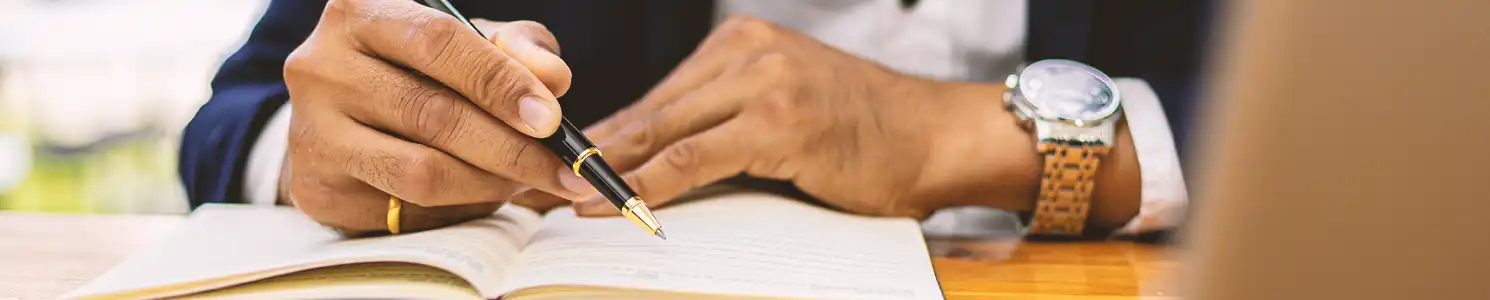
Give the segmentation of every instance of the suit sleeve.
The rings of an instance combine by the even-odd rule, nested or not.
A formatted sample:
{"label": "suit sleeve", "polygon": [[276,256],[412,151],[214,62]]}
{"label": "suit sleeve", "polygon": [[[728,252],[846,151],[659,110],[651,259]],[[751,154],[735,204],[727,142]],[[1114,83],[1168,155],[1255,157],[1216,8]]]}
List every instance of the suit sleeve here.
{"label": "suit sleeve", "polygon": [[288,96],[282,75],[282,67],[287,56],[306,39],[315,26],[327,1],[295,0],[275,0],[270,3],[264,14],[253,29],[244,45],[224,62],[211,82],[212,96],[199,110],[183,131],[178,166],[178,171],[185,188],[190,207],[194,209],[205,203],[231,203],[244,201],[241,191],[244,183],[244,170],[249,152],[259,133],[276,110],[287,102]]}

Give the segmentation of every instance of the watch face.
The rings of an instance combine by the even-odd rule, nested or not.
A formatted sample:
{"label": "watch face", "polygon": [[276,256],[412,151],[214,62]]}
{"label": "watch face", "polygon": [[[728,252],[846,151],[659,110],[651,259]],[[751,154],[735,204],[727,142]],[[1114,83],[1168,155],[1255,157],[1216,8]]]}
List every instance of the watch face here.
{"label": "watch face", "polygon": [[1030,65],[1021,74],[1019,80],[1020,92],[1036,109],[1041,115],[1072,120],[1093,121],[1105,118],[1115,112],[1119,102],[1117,92],[1109,78],[1099,71],[1079,63],[1062,60],[1044,60]]}

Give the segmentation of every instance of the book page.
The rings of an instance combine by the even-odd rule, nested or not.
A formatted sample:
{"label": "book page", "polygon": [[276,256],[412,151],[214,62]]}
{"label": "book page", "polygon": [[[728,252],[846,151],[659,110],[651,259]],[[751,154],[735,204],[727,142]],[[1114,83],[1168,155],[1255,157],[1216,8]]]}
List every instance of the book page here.
{"label": "book page", "polygon": [[104,296],[111,298],[140,298],[179,295],[240,284],[279,275],[321,267],[367,262],[403,262],[426,265],[442,269],[462,278],[479,291],[494,291],[501,283],[508,268],[539,223],[541,217],[531,210],[513,205],[505,206],[491,217],[435,230],[400,235],[349,240],[311,220],[293,208],[238,205],[206,205],[195,211],[181,231],[128,259],[65,298]]}
{"label": "book page", "polygon": [[772,297],[829,299],[942,299],[918,223],[910,219],[861,217],[835,212],[771,194],[751,192],[716,195],[703,200],[653,210],[669,239],[657,239],[623,218],[579,218],[568,208],[549,213],[512,269],[512,276],[503,288],[503,293],[544,286],[586,286],[696,293]]}
{"label": "book page", "polygon": [[446,271],[428,266],[403,263],[362,263],[308,270],[269,278],[242,285],[186,296],[179,299],[211,299],[216,300],[239,299],[334,299],[345,298],[351,295],[375,295],[379,299],[485,299],[463,279]]}

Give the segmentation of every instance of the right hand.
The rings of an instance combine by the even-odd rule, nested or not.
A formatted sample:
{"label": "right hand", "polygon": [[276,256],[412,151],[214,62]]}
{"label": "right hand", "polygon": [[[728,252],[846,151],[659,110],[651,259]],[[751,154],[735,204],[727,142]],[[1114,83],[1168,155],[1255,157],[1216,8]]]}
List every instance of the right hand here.
{"label": "right hand", "polygon": [[351,236],[386,231],[386,213],[390,194],[406,201],[400,218],[403,231],[424,230],[489,215],[514,193],[531,188],[577,200],[581,195],[563,188],[560,179],[569,169],[533,138],[550,136],[560,123],[561,113],[556,98],[569,88],[570,70],[559,57],[556,40],[543,26],[532,22],[499,23],[473,19],[491,39],[485,39],[453,16],[406,0],[331,0],[311,36],[289,56],[283,68],[292,108],[290,136],[281,194],[311,218]]}

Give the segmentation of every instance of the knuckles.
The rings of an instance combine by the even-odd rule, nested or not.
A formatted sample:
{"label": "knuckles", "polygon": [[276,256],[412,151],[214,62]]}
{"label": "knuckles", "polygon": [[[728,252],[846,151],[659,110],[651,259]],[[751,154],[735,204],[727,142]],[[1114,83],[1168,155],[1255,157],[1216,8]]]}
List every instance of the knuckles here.
{"label": "knuckles", "polygon": [[767,86],[775,86],[781,83],[791,83],[795,81],[790,78],[795,73],[791,72],[789,59],[785,54],[773,51],[767,51],[756,55],[746,68],[746,72],[751,76],[763,78],[767,81]]}
{"label": "knuckles", "polygon": [[698,166],[701,147],[697,142],[683,142],[674,145],[662,153],[662,162],[669,168],[678,171],[682,178],[692,178]]}
{"label": "knuckles", "polygon": [[763,124],[796,130],[812,129],[806,124],[816,118],[807,114],[813,113],[804,109],[801,104],[804,100],[793,92],[785,90],[770,90],[762,93],[754,102],[747,104],[753,115],[763,119]]}
{"label": "knuckles", "polygon": [[331,0],[327,2],[326,11],[329,12],[336,12],[341,13],[361,11],[366,7],[376,0]]}
{"label": "knuckles", "polygon": [[471,76],[469,86],[478,95],[470,95],[472,101],[480,101],[484,107],[502,109],[514,109],[518,106],[516,102],[529,92],[528,87],[523,81],[523,77],[519,71],[526,71],[525,67],[509,65],[514,61],[503,59],[485,61],[487,62],[463,67],[468,68],[476,68],[471,74],[484,74],[484,76]]}
{"label": "knuckles", "polygon": [[514,178],[526,178],[533,174],[537,174],[546,167],[551,170],[553,165],[545,164],[554,161],[551,155],[546,157],[543,151],[532,151],[536,143],[524,138],[508,136],[501,136],[495,143],[497,147],[495,156],[503,158],[499,161],[507,162],[505,175]]}
{"label": "knuckles", "polygon": [[363,6],[365,6],[365,0],[329,0],[327,3],[323,11],[323,17],[344,16],[351,14],[354,12],[361,11]]}
{"label": "knuckles", "polygon": [[408,19],[411,37],[405,46],[415,52],[410,56],[423,60],[419,61],[406,62],[420,69],[440,69],[450,67],[458,67],[451,64],[458,64],[465,60],[461,58],[468,49],[463,49],[463,43],[455,42],[458,38],[465,25],[453,17],[439,13],[425,12],[412,15]]}
{"label": "knuckles", "polygon": [[728,43],[735,45],[743,44],[753,46],[758,46],[770,44],[777,38],[780,32],[779,28],[770,22],[751,16],[746,15],[732,16],[720,24],[720,25],[711,36],[717,37]]}
{"label": "knuckles", "polygon": [[655,142],[656,132],[655,125],[659,123],[658,116],[651,116],[640,119],[639,124],[632,125],[630,131],[624,138],[625,148],[630,149],[653,149]]}
{"label": "knuckles", "polygon": [[419,86],[408,89],[396,102],[395,106],[399,113],[400,123],[405,124],[412,124],[413,135],[420,135],[427,140],[427,144],[438,145],[444,144],[450,140],[459,138],[456,134],[460,133],[461,124],[464,120],[458,100],[447,98],[443,91],[425,86]]}
{"label": "knuckles", "polygon": [[282,67],[282,75],[286,85],[293,92],[305,82],[316,80],[322,71],[318,69],[323,64],[317,56],[315,52],[319,51],[313,42],[306,42],[295,49],[287,56]]}
{"label": "knuckles", "polygon": [[302,45],[294,50],[288,55],[282,68],[283,76],[288,85],[302,78],[302,75],[309,74],[316,63],[306,51],[311,51],[308,46]]}
{"label": "knuckles", "polygon": [[386,174],[391,177],[389,186],[396,187],[398,194],[408,198],[407,201],[422,205],[428,205],[437,196],[436,189],[442,188],[442,181],[444,177],[444,169],[439,166],[438,160],[441,153],[431,149],[422,149],[398,157],[395,165]]}
{"label": "knuckles", "polygon": [[385,51],[403,51],[411,61],[400,61],[396,62],[418,69],[442,67],[446,64],[458,62],[465,51],[461,43],[455,42],[466,29],[466,24],[450,15],[427,9],[410,9],[409,5],[418,4],[371,0],[331,0],[328,4],[316,31],[328,30],[328,37],[346,37],[346,42],[358,48],[377,46]]}
{"label": "knuckles", "polygon": [[827,125],[831,120],[830,114],[840,113],[827,108],[834,99],[822,99],[821,95],[812,94],[819,92],[805,86],[803,82],[808,75],[803,72],[812,72],[786,55],[778,52],[764,53],[746,68],[745,72],[755,80],[759,80],[753,99],[744,104],[744,109],[754,116],[762,119],[764,125],[799,131],[819,129]]}
{"label": "knuckles", "polygon": [[400,11],[377,0],[329,0],[326,5],[321,15],[321,24],[317,26],[316,30],[347,31],[356,32],[366,30],[381,19],[386,19],[385,15]]}

